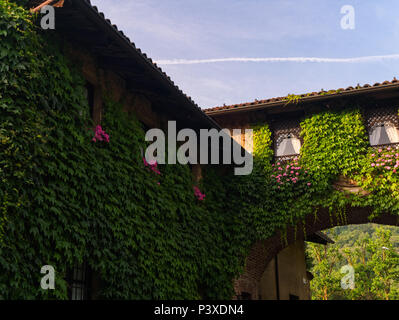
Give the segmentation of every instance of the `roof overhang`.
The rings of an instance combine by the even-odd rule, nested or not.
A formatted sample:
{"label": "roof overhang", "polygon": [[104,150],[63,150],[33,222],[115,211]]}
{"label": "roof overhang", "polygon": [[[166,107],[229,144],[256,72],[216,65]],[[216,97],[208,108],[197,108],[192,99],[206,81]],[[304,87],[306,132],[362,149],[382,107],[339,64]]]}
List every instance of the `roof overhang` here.
{"label": "roof overhang", "polygon": [[325,245],[330,244],[334,244],[335,242],[329,237],[325,234],[319,231],[311,235],[306,238],[306,241],[316,243]]}
{"label": "roof overhang", "polygon": [[[97,7],[91,5],[90,0],[65,0],[62,7],[56,7],[56,32],[72,43],[79,45],[93,53],[101,65],[112,70],[124,79],[131,89],[139,93],[144,93],[151,101],[157,111],[167,114],[169,118],[194,129],[202,128],[207,129],[213,128],[220,129],[219,125],[199,108],[190,97],[186,96],[162,70],[127,38],[111,21],[105,18],[103,13],[99,12]],[[35,0],[31,3],[32,9],[45,2]]]}
{"label": "roof overhang", "polygon": [[238,105],[226,107],[213,108],[203,111],[208,115],[213,117],[215,116],[233,114],[255,111],[262,110],[266,110],[276,114],[301,110],[305,108],[307,104],[322,102],[328,103],[327,102],[335,100],[361,96],[379,99],[398,97],[399,99],[399,82],[382,85],[363,87],[362,88],[342,91],[335,93],[318,94],[310,96],[303,95],[295,102],[291,102],[287,99],[282,98],[270,99],[272,101],[264,103],[263,102],[259,103],[256,102],[248,104]]}

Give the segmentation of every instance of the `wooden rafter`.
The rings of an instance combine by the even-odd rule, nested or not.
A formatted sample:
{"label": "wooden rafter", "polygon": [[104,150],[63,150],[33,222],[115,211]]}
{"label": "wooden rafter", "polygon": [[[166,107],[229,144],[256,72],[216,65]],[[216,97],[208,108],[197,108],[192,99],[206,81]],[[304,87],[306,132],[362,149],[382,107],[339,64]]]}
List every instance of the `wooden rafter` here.
{"label": "wooden rafter", "polygon": [[[43,7],[49,5],[57,0],[47,0],[43,2],[43,3],[36,7],[32,9],[31,8],[31,12],[36,12],[40,11]],[[63,7],[64,1],[65,0],[61,0],[54,4],[53,3],[53,7]]]}

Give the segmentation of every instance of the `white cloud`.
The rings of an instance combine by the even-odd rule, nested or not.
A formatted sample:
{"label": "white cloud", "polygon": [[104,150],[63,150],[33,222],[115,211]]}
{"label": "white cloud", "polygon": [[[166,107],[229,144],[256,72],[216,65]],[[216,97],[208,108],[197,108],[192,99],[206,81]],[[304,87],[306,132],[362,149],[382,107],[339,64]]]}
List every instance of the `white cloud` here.
{"label": "white cloud", "polygon": [[399,54],[393,54],[391,55],[367,56],[362,57],[346,58],[331,58],[309,57],[277,57],[255,58],[247,58],[243,57],[227,58],[205,59],[196,59],[192,60],[184,59],[162,60],[155,61],[157,64],[164,65],[179,65],[200,64],[209,63],[232,62],[280,62],[319,63],[362,63],[377,62],[387,60],[399,60]]}

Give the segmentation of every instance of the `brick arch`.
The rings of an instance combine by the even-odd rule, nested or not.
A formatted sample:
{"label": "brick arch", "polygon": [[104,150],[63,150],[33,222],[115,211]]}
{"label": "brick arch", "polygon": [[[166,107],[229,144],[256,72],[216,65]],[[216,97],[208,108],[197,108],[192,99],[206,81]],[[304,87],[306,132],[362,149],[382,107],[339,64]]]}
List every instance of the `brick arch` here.
{"label": "brick arch", "polygon": [[374,223],[386,225],[399,226],[399,217],[389,214],[383,214],[370,221],[369,217],[372,212],[371,208],[348,207],[345,214],[346,218],[344,223],[334,215],[331,217],[329,211],[326,209],[319,210],[316,219],[314,215],[308,215],[305,220],[305,233],[302,222],[295,227],[289,227],[286,237],[287,241],[285,241],[280,232],[266,240],[256,242],[252,247],[246,259],[246,263],[243,274],[234,282],[234,288],[237,295],[244,291],[250,293],[253,298],[257,300],[258,291],[258,287],[262,276],[268,264],[281,250],[299,240],[306,240],[304,235],[310,235],[316,232],[335,227],[344,225]]}

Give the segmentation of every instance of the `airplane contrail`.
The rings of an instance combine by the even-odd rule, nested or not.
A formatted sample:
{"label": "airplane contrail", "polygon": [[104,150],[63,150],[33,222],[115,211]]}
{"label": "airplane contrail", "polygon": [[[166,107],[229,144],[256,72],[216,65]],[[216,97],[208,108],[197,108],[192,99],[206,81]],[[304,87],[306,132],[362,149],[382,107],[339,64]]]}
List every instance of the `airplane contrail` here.
{"label": "airplane contrail", "polygon": [[386,60],[399,60],[399,54],[392,54],[390,55],[366,56],[361,57],[345,58],[331,58],[309,57],[277,57],[255,58],[245,58],[241,57],[206,59],[193,59],[195,60],[182,59],[162,60],[154,61],[158,64],[163,65],[180,65],[203,64],[209,63],[232,62],[285,62],[316,63],[355,63],[376,62]]}

